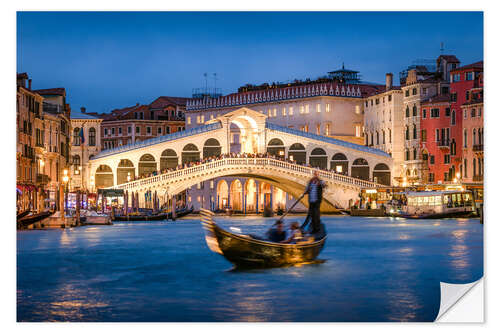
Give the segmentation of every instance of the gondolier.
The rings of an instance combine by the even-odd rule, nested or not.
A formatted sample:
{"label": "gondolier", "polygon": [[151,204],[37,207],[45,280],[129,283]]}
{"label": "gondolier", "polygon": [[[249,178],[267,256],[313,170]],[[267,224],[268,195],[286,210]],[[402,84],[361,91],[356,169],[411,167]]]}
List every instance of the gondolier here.
{"label": "gondolier", "polygon": [[303,195],[308,194],[309,207],[308,212],[306,219],[301,227],[302,231],[306,227],[310,220],[312,227],[310,233],[313,234],[320,232],[320,207],[322,199],[323,193],[323,189],[326,185],[319,177],[317,171],[314,171],[313,176],[308,183]]}

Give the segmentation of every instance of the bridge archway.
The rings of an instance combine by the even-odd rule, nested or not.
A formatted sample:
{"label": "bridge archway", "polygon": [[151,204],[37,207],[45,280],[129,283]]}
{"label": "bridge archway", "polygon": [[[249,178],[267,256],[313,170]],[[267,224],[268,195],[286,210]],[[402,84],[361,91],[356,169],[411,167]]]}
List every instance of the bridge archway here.
{"label": "bridge archway", "polygon": [[95,187],[99,189],[100,188],[104,188],[109,187],[114,185],[113,172],[111,168],[107,165],[99,165],[99,166],[96,171],[95,176]]}
{"label": "bridge archway", "polygon": [[300,143],[295,143],[290,146],[288,154],[290,160],[294,161],[298,164],[306,164],[306,150],[304,146]]}
{"label": "bridge archway", "polygon": [[321,148],[314,148],[311,152],[309,159],[309,164],[313,167],[317,167],[321,169],[327,169],[328,167],[328,157],[325,150]]}
{"label": "bridge archway", "polygon": [[200,152],[197,146],[191,143],[186,145],[185,145],[182,152],[182,164],[183,164],[191,162],[196,162],[200,161]]}
{"label": "bridge archway", "polygon": [[233,211],[242,211],[243,209],[242,197],[243,195],[243,187],[241,181],[238,179],[236,179],[231,182],[230,191],[230,207],[231,205]]}
{"label": "bridge archway", "polygon": [[129,176],[131,181],[135,179],[135,168],[132,162],[128,159],[122,159],[118,165],[117,170],[117,184],[127,183]]}
{"label": "bridge archway", "polygon": [[142,155],[139,161],[138,167],[138,171],[139,177],[146,175],[147,175],[156,171],[157,171],[157,164],[154,158],[151,154],[145,154],[143,155]]}
{"label": "bridge archway", "polygon": [[249,178],[245,183],[245,195],[246,207],[247,211],[251,211],[255,212],[256,211],[257,195],[257,185],[255,180],[251,178]]}
{"label": "bridge archway", "polygon": [[351,169],[351,177],[357,178],[365,180],[369,180],[370,176],[369,167],[368,162],[363,158],[357,158],[353,163]]}
{"label": "bridge archway", "polygon": [[346,156],[342,153],[337,153],[332,157],[331,164],[331,170],[335,171],[337,173],[347,175],[348,173],[348,160]]}
{"label": "bridge archway", "polygon": [[377,183],[390,186],[391,174],[390,169],[387,165],[383,163],[379,163],[374,167],[373,176],[374,182],[376,178]]}
{"label": "bridge archway", "polygon": [[217,183],[217,209],[222,210],[226,208],[229,202],[229,191],[227,182],[223,179]]}
{"label": "bridge archway", "polygon": [[205,141],[203,148],[203,158],[205,158],[213,156],[219,156],[221,153],[222,148],[219,141],[214,138],[210,138]]}
{"label": "bridge archway", "polygon": [[178,165],[178,156],[174,149],[167,149],[162,152],[160,159],[160,170],[171,169],[175,169]]}
{"label": "bridge archway", "polygon": [[[229,120],[230,125],[236,125],[239,130],[239,147],[241,153],[248,153],[253,154],[258,153],[258,149],[259,135],[258,125],[255,119],[250,115],[245,112],[240,114],[236,114],[231,118]],[[231,137],[231,142],[233,141]]]}
{"label": "bridge archway", "polygon": [[270,155],[277,156],[284,156],[285,154],[285,148],[284,144],[282,140],[278,138],[274,138],[269,141],[269,142],[267,146],[267,151]]}
{"label": "bridge archway", "polygon": [[271,186],[269,183],[261,181],[260,183],[259,190],[259,209],[264,211],[265,207],[271,207],[272,203],[271,190]]}

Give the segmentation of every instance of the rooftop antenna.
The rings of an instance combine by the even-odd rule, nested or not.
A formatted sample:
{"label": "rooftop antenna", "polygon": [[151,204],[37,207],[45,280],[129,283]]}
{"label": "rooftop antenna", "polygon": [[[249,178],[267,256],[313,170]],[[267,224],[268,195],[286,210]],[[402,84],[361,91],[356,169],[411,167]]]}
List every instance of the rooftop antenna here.
{"label": "rooftop antenna", "polygon": [[207,73],[202,74],[204,75],[205,79],[205,84],[206,82],[205,89],[206,87],[205,91],[205,94],[209,93],[208,92],[208,84],[207,77]]}
{"label": "rooftop antenna", "polygon": [[440,44],[440,51],[442,55],[444,51],[444,44],[442,41]]}
{"label": "rooftop antenna", "polygon": [[217,96],[216,84],[217,78],[217,73],[213,73],[214,79],[214,97]]}

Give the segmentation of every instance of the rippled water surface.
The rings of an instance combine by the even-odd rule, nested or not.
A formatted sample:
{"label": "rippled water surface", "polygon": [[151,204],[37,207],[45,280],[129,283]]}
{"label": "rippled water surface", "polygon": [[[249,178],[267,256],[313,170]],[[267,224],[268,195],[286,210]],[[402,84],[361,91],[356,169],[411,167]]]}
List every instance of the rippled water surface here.
{"label": "rippled water surface", "polygon": [[[17,235],[17,316],[19,321],[433,321],[438,314],[440,300],[439,282],[470,283],[483,276],[483,227],[478,220],[411,220],[380,218],[322,217],[329,234],[325,247],[319,257],[324,263],[295,267],[238,271],[220,255],[210,252],[205,243],[203,230],[197,217],[175,222],[118,223],[112,226],[92,226],[63,230],[19,231]],[[243,232],[262,233],[274,220],[255,217],[220,218],[216,220],[225,227],[238,226]],[[287,221],[300,220],[304,217],[290,217]]]}

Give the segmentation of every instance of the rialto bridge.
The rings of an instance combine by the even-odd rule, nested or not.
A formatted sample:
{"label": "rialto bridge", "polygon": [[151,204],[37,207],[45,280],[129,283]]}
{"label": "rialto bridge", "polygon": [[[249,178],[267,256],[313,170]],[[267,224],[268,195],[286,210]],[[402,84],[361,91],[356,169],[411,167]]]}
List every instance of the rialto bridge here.
{"label": "rialto bridge", "polygon": [[[383,151],[331,138],[284,127],[266,122],[266,115],[247,108],[242,108],[213,119],[199,127],[104,151],[90,159],[90,187],[103,188],[120,188],[132,192],[157,191],[161,202],[201,182],[221,177],[232,176],[260,179],[296,197],[302,193],[308,180],[317,168],[321,169],[320,177],[326,181],[328,186],[324,194],[325,201],[321,211],[329,211],[337,207],[346,207],[350,199],[356,200],[360,188],[390,185],[393,162],[391,157]],[[219,158],[230,151],[230,127],[232,123],[239,127],[240,133],[241,152],[254,155],[267,153],[278,158]],[[204,163],[176,170],[177,166],[199,161],[205,159]],[[210,162],[205,161],[211,157],[220,157]],[[144,195],[139,195],[139,201],[144,200]]]}

